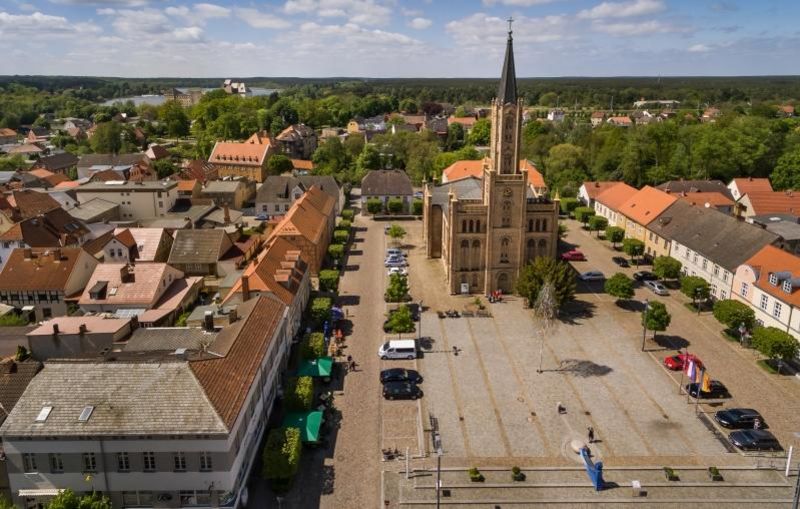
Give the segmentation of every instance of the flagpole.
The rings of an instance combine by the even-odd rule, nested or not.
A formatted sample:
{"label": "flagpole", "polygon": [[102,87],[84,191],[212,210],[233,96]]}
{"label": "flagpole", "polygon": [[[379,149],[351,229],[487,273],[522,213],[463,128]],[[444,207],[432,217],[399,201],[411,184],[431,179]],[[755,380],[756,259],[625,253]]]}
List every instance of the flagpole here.
{"label": "flagpole", "polygon": [[[679,389],[678,394],[681,395],[682,393],[682,389],[684,374],[685,369],[688,365],[689,356],[688,351],[688,347],[686,350],[684,360],[685,358],[685,364],[683,367],[682,365],[680,382],[678,387]],[[681,352],[679,349],[679,356]]]}
{"label": "flagpole", "polygon": [[[694,360],[689,361],[687,376],[689,379],[689,384],[693,383],[695,378],[696,370],[696,366]],[[691,403],[690,402],[691,393],[690,388],[687,392],[687,404]],[[698,389],[699,391],[699,386]]]}
{"label": "flagpole", "polygon": [[700,376],[699,378],[697,395],[695,407],[695,413],[697,414],[699,410],[699,406],[701,391],[702,391],[705,378],[705,368],[702,368],[700,372]]}

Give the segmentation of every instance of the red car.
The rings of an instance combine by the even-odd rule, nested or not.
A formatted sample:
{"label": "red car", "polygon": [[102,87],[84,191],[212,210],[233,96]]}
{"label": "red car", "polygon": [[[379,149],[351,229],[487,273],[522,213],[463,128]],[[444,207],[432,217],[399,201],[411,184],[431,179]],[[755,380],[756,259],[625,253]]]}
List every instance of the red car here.
{"label": "red car", "polygon": [[702,369],[703,365],[702,361],[698,357],[693,354],[688,354],[682,353],[675,355],[666,357],[664,360],[664,365],[669,369],[675,371],[683,370],[687,362],[691,360],[695,362],[697,369]]}
{"label": "red car", "polygon": [[560,258],[564,261],[585,261],[586,259],[585,255],[580,251],[576,249],[573,249],[562,254]]}

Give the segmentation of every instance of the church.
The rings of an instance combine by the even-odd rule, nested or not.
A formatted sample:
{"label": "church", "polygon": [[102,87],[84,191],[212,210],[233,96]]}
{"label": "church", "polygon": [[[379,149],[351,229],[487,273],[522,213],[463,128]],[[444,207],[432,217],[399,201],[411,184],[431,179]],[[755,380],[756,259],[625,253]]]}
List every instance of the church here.
{"label": "church", "polygon": [[523,101],[517,93],[512,33],[509,29],[504,63],[497,96],[491,103],[491,136],[489,156],[477,163],[481,167],[463,177],[438,184],[425,184],[423,204],[423,224],[427,258],[441,258],[451,294],[474,293],[485,295],[497,290],[512,294],[521,268],[537,257],[555,257],[558,237],[558,200],[550,200],[533,182],[543,178],[529,162],[520,160]]}

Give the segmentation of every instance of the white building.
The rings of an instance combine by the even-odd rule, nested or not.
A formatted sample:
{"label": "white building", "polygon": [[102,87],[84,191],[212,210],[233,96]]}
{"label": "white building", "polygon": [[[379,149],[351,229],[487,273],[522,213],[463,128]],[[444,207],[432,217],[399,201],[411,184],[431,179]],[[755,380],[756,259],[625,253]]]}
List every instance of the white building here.
{"label": "white building", "polygon": [[[286,307],[273,297],[258,297],[239,306],[237,321],[220,331],[206,347],[196,343],[192,348],[161,352],[151,351],[142,361],[142,352],[116,352],[102,361],[47,363],[41,373],[33,380],[0,429],[7,458],[10,486],[16,502],[23,507],[35,507],[62,489],[71,489],[78,493],[99,491],[109,496],[114,507],[242,507],[247,478],[254,463],[277,389],[278,376],[290,346],[286,333]],[[166,343],[175,345],[177,339],[168,336],[172,329],[164,329]]]}
{"label": "white building", "polygon": [[125,221],[163,217],[174,205],[177,198],[177,182],[165,180],[163,181],[119,181],[89,182],[77,188],[76,192],[79,202],[84,202],[97,198],[120,205],[120,219]]}

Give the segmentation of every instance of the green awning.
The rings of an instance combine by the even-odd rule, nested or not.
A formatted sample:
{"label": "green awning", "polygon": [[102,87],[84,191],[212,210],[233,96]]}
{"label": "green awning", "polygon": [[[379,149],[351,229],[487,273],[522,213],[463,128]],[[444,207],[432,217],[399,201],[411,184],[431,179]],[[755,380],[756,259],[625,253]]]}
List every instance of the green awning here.
{"label": "green awning", "polygon": [[323,411],[311,411],[309,412],[295,412],[287,414],[282,423],[282,427],[295,427],[300,429],[301,433],[301,440],[304,442],[315,442],[319,441],[319,433],[323,418]]}
{"label": "green awning", "polygon": [[316,359],[303,361],[298,370],[298,376],[325,377],[330,377],[334,361],[331,357],[321,357]]}

